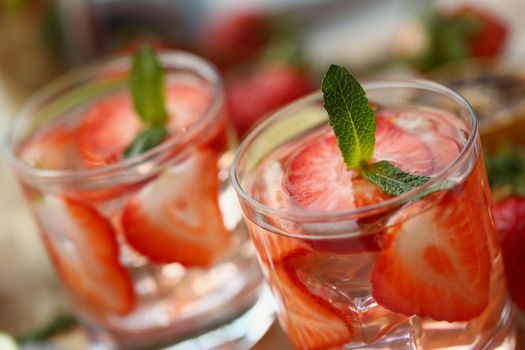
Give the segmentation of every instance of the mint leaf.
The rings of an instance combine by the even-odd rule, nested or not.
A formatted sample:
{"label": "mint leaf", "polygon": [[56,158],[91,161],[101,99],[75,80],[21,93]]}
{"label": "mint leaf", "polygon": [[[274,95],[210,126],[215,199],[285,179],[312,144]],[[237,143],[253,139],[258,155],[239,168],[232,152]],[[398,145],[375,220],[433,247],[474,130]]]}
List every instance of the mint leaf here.
{"label": "mint leaf", "polygon": [[386,194],[394,196],[398,196],[407,192],[425,183],[430,180],[430,177],[408,173],[396,167],[387,161],[380,161],[368,165],[362,168],[361,175],[369,181],[377,186]]}
{"label": "mint leaf", "polygon": [[142,132],[137,135],[131,144],[124,152],[124,157],[127,158],[135,156],[140,154],[158,145],[165,139],[168,134],[168,130],[163,126],[152,126],[142,131]]}
{"label": "mint leaf", "polygon": [[322,84],[322,89],[324,100],[324,106],[328,113],[330,125],[333,129],[344,160],[349,169],[358,169],[362,163],[370,160],[373,154],[375,142],[375,134],[376,124],[374,111],[372,109],[363,89],[359,83],[345,68],[335,65],[331,65],[324,78]]}
{"label": "mint leaf", "polygon": [[75,325],[77,320],[72,316],[68,314],[60,314],[55,318],[51,320],[49,324],[46,324],[41,327],[20,335],[16,337],[16,340],[21,343],[31,342],[35,342],[43,340],[57,333],[67,329]]}
{"label": "mint leaf", "polygon": [[129,83],[131,93],[135,110],[145,124],[150,125],[164,125],[167,119],[167,113],[165,107],[163,70],[153,50],[149,46],[144,46],[134,55]]}
{"label": "mint leaf", "polygon": [[[429,181],[430,177],[405,172],[387,161],[379,161],[375,163],[369,163],[374,152],[376,123],[375,113],[365,95],[365,91],[359,83],[345,68],[335,65],[331,65],[323,80],[322,89],[324,100],[324,106],[328,113],[329,121],[336,136],[338,145],[348,169],[357,169],[363,177],[381,189],[385,194],[397,196],[407,192]],[[435,188],[428,189],[426,193],[430,193],[448,185],[439,183]]]}

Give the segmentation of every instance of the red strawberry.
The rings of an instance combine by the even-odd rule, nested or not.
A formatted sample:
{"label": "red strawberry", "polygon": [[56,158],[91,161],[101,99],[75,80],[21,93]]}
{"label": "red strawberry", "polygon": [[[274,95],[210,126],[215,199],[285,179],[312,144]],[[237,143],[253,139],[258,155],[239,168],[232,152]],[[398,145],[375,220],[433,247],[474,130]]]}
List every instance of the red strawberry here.
{"label": "red strawberry", "polygon": [[76,143],[83,160],[90,166],[99,166],[115,162],[121,159],[123,151],[127,148],[135,136],[141,130],[141,123],[133,109],[131,99],[128,93],[122,92],[98,101],[89,107],[82,119],[76,133]]}
{"label": "red strawberry", "polygon": [[108,221],[92,208],[84,204],[68,199],[56,197],[44,197],[35,203],[36,212],[41,227],[44,233],[45,242],[51,257],[62,279],[74,298],[80,302],[102,312],[118,314],[125,314],[133,309],[135,302],[135,297],[133,289],[128,273],[119,263],[119,249],[114,230]]}
{"label": "red strawberry", "polygon": [[421,140],[419,136],[396,125],[393,120],[383,117],[379,113],[377,117],[375,149],[373,158],[376,160],[386,160],[391,162],[400,168],[406,171],[419,174],[428,174],[434,170],[435,165],[433,159],[434,159],[433,150],[429,149],[426,143]]}
{"label": "red strawberry", "polygon": [[227,250],[230,240],[230,236],[223,223],[217,199],[219,189],[217,163],[217,156],[210,151],[193,151],[193,153],[184,162],[169,170],[147,186],[124,207],[122,215],[122,225],[126,239],[131,246],[154,262],[165,263],[178,262],[187,266],[208,266]]}
{"label": "red strawberry", "polygon": [[386,197],[379,188],[373,185],[363,178],[359,178],[356,172],[348,170],[343,161],[334,136],[330,135],[315,143],[307,145],[291,162],[287,171],[285,182],[286,187],[292,199],[302,206],[317,211],[333,211],[350,209],[378,202]]}
{"label": "red strawberry", "polygon": [[273,63],[275,64],[265,65],[255,70],[238,75],[227,81],[226,89],[227,95],[226,106],[230,117],[240,136],[244,135],[250,127],[269,113],[285,104],[294,100],[314,90],[314,86],[310,77],[307,73],[303,71],[284,64]]}
{"label": "red strawberry", "polygon": [[[394,110],[389,110],[381,111],[380,117],[385,118],[400,129],[404,129],[409,133],[416,134],[423,142],[431,153],[433,162],[432,168],[428,169],[428,159],[424,161],[420,164],[418,170],[417,160],[411,160],[407,159],[406,163],[411,164],[412,171],[429,176],[429,172],[436,173],[442,170],[452,162],[462,150],[463,146],[458,140],[458,130],[462,130],[465,127],[461,120],[452,115],[446,113],[421,110]],[[384,144],[386,149],[390,146],[388,142],[396,139],[395,132],[391,132],[391,136],[384,135],[385,142],[380,142],[380,144]],[[399,149],[389,151],[393,155],[406,152],[407,150]]]}
{"label": "red strawberry", "polygon": [[[316,211],[329,211],[348,210],[373,204],[388,198],[378,187],[373,185],[353,171],[348,170],[344,163],[334,135],[330,133],[319,141],[309,144],[300,151],[291,161],[287,171],[286,187],[292,198],[300,205]],[[376,144],[373,158],[383,160],[390,160],[403,169],[409,171],[424,173],[432,169],[432,154],[421,140],[416,136],[397,127],[387,120],[382,118],[377,118]]]}
{"label": "red strawberry", "polygon": [[431,201],[439,199],[439,194],[411,205],[392,218],[391,226],[387,230],[383,250],[375,265],[371,280],[373,287],[372,294],[379,304],[393,311],[407,315],[416,315],[444,321],[466,321],[478,316],[482,313],[488,304],[489,280],[491,265],[487,240],[491,232],[479,220],[477,209],[467,198],[459,198],[449,191],[437,204]]}
{"label": "red strawberry", "polygon": [[70,129],[60,126],[45,130],[32,137],[22,144],[20,151],[20,158],[29,164],[37,168],[52,170],[69,169],[73,169],[79,166],[77,161],[78,155],[74,146],[74,136]]}
{"label": "red strawberry", "polygon": [[525,279],[522,277],[525,276],[525,197],[509,197],[495,204],[493,209],[495,222],[498,232],[503,255],[508,288],[515,305],[525,312]]}
{"label": "red strawberry", "polygon": [[202,50],[202,54],[207,57],[221,69],[226,69],[241,64],[246,63],[256,58],[269,41],[271,37],[270,18],[264,13],[252,11],[245,11],[232,14],[225,17],[212,20],[211,25],[205,27],[200,36]]}
{"label": "red strawberry", "polygon": [[[345,253],[379,250],[377,235],[371,234],[361,236],[340,238],[307,239],[303,236],[310,234],[321,234],[326,233],[326,229],[338,229],[326,224],[301,224],[278,217],[274,217],[268,222],[274,225],[276,229],[289,235],[303,235],[301,239],[267,231],[249,220],[248,225],[254,242],[264,262],[272,261],[276,262],[281,260],[281,257],[298,248],[309,249],[313,248],[320,251],[325,251]],[[253,196],[262,203],[275,209],[290,210],[293,206],[286,191],[282,186],[284,174],[280,163],[273,161],[261,166],[259,180],[253,190]]]}
{"label": "red strawberry", "polygon": [[[142,128],[142,123],[133,108],[131,98],[127,92],[120,92],[99,100],[90,106],[82,118],[75,135],[77,147],[84,162],[90,166],[99,166],[109,164],[122,159],[122,154]],[[170,117],[168,125],[171,134],[177,134],[184,133],[188,127],[201,117],[209,106],[211,98],[210,92],[200,87],[187,84],[171,84],[166,91],[166,98],[167,110]]]}
{"label": "red strawberry", "polygon": [[508,28],[506,24],[492,13],[482,8],[471,5],[465,5],[455,10],[452,16],[459,18],[471,18],[479,22],[479,26],[474,34],[468,38],[468,43],[472,56],[478,57],[499,55],[503,50],[508,34]]}
{"label": "red strawberry", "polygon": [[343,345],[350,342],[352,337],[351,325],[344,321],[344,315],[324,299],[310,292],[300,279],[296,272],[298,265],[312,263],[312,259],[316,259],[317,254],[309,251],[299,249],[286,256],[280,264],[276,264],[273,271],[274,275],[270,279],[276,292],[276,298],[281,311],[279,315],[281,324],[295,349],[302,350],[321,350]]}

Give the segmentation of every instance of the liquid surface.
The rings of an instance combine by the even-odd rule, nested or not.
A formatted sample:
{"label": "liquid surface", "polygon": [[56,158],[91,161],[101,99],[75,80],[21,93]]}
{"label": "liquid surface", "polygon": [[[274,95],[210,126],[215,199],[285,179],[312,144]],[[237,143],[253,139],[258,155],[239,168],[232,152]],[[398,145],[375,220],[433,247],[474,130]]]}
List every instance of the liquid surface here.
{"label": "liquid surface", "polygon": [[[252,195],[255,199],[268,206],[279,209],[290,208],[297,210],[308,210],[325,212],[347,210],[374,204],[389,198],[354,171],[346,169],[333,132],[329,126],[323,126],[313,131],[307,136],[277,149],[262,162],[258,170],[259,176],[254,179]],[[387,160],[404,171],[432,177],[445,169],[459,154],[468,138],[468,128],[454,116],[431,110],[397,108],[377,111],[377,121],[375,149],[372,161]]]}

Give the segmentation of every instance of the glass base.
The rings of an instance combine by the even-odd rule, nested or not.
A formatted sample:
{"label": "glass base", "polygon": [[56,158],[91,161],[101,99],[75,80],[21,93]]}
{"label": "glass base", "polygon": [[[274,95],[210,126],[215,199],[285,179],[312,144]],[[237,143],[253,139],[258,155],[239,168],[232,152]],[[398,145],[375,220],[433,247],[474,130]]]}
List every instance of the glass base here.
{"label": "glass base", "polygon": [[[452,348],[449,343],[447,346],[442,345],[443,337],[447,335],[445,331],[435,343],[428,342],[421,344],[421,325],[418,324],[418,319],[414,318],[408,320],[391,333],[381,341],[376,342],[372,345],[368,344],[352,343],[336,349],[345,350],[404,350],[439,349]],[[480,342],[469,344],[456,337],[454,341],[458,343],[452,347],[455,349],[462,350],[473,350],[477,349],[484,350],[514,350],[518,349],[518,337],[516,328],[516,324],[510,303],[504,307],[500,320],[487,341],[483,343]]]}
{"label": "glass base", "polygon": [[91,350],[149,350],[153,349],[174,350],[209,350],[213,349],[228,350],[243,350],[251,348],[267,331],[273,322],[275,317],[275,304],[268,287],[264,285],[257,293],[255,302],[251,302],[248,308],[244,308],[242,312],[221,322],[209,327],[203,332],[181,339],[164,340],[160,343],[143,345],[117,343],[109,339],[99,332],[91,332]]}

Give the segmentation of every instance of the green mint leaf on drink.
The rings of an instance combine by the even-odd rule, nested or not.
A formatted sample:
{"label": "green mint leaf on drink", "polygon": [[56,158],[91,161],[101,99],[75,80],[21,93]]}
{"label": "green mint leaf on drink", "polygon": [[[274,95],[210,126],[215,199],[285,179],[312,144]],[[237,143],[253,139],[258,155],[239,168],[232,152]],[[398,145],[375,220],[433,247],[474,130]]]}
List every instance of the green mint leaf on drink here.
{"label": "green mint leaf on drink", "polygon": [[138,116],[144,125],[144,129],[134,139],[124,152],[124,157],[127,158],[138,155],[160,144],[168,135],[168,131],[165,125],[167,121],[168,117],[165,105],[164,78],[164,72],[154,51],[149,46],[144,46],[133,56],[132,65],[129,81],[129,87],[135,111]]}
{"label": "green mint leaf on drink", "polygon": [[335,65],[331,65],[322,82],[322,89],[324,101],[324,106],[328,114],[330,124],[336,136],[338,145],[347,168],[359,171],[363,177],[381,189],[385,194],[397,196],[407,192],[427,182],[430,177],[405,172],[387,161],[381,160],[375,163],[370,163],[373,155],[375,144],[376,116],[369,102],[361,85],[345,68]]}
{"label": "green mint leaf on drink", "polygon": [[376,125],[374,112],[371,107],[363,89],[359,83],[345,68],[335,65],[331,65],[324,78],[322,84],[322,90],[324,98],[324,106],[328,113],[330,125],[331,125],[337,138],[338,145],[341,151],[344,161],[349,169],[358,169],[363,161],[368,161],[372,158],[375,142],[375,133]]}
{"label": "green mint leaf on drink", "polygon": [[143,122],[148,125],[164,125],[167,120],[167,113],[165,108],[164,85],[164,73],[162,68],[154,51],[149,46],[144,46],[134,55],[132,64],[131,75],[129,81],[129,85],[135,110]]}
{"label": "green mint leaf on drink", "polygon": [[124,152],[125,158],[129,158],[138,155],[151,149],[160,144],[166,138],[168,134],[168,130],[163,126],[151,126],[138,134],[133,141],[127,148]]}
{"label": "green mint leaf on drink", "polygon": [[430,177],[408,173],[396,167],[388,161],[380,161],[368,165],[362,168],[361,175],[369,181],[381,189],[386,194],[394,196],[398,196],[413,189],[414,188],[420,186],[428,181]]}

